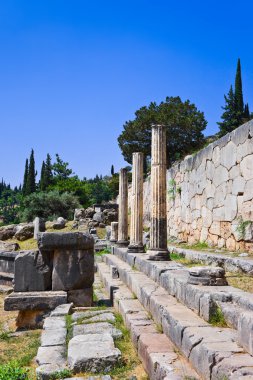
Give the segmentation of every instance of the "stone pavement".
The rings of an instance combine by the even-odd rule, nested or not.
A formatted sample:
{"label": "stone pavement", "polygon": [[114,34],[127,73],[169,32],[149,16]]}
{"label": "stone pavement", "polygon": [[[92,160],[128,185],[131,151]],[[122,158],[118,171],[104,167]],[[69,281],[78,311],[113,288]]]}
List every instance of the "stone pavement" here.
{"label": "stone pavement", "polygon": [[[206,306],[210,312],[210,296],[211,288],[215,288],[216,294],[220,292],[220,302],[223,296],[225,301],[231,300],[231,293],[234,288],[229,287],[203,287],[194,285],[186,285],[185,276],[185,269],[172,262],[162,263],[154,263],[145,259],[144,255],[126,253],[126,249],[117,249],[113,251],[118,255],[105,255],[106,264],[98,263],[99,272],[107,290],[110,294],[110,287],[120,289],[114,292],[114,306],[126,315],[126,324],[131,324],[132,319],[138,321],[144,319],[148,314],[152,317],[166,337],[180,350],[193,366],[200,376],[205,379],[215,379],[226,378],[230,379],[253,378],[253,358],[244,349],[251,350],[250,342],[252,341],[250,324],[253,313],[244,309],[244,329],[239,334],[235,329],[212,326],[199,315],[200,305]],[[244,293],[238,289],[238,293],[234,295],[234,300],[238,301],[237,306],[242,308],[242,300],[249,300],[244,305],[250,307],[252,294],[247,298]],[[112,280],[110,272],[110,265],[117,267],[120,279]],[[125,286],[134,294],[137,299],[129,299]],[[187,302],[186,289],[191,290],[191,296]],[[126,297],[118,296],[122,286]],[[137,301],[145,308],[137,311]],[[142,339],[138,338],[138,345],[142,346]],[[198,290],[202,290],[202,294],[198,296]],[[146,322],[145,329],[149,329],[148,325]],[[193,303],[192,310],[188,307]],[[235,363],[242,363],[236,367]],[[245,340],[243,345],[242,335]],[[148,371],[148,363],[145,367]],[[224,294],[220,291],[223,288]],[[227,288],[231,289],[226,293]],[[204,292],[208,288],[209,292]],[[237,344],[239,339],[241,344]],[[130,312],[131,307],[134,311]]]}

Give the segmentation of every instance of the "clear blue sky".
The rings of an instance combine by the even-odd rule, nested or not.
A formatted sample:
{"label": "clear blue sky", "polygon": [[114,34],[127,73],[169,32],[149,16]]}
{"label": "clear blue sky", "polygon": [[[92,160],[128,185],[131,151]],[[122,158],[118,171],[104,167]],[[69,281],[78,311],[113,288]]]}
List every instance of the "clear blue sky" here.
{"label": "clear blue sky", "polygon": [[253,10],[252,0],[236,1],[142,0],[113,1],[59,0],[10,0],[0,2],[0,128],[1,132],[0,151],[0,176],[13,185],[22,182],[25,160],[33,146],[38,171],[48,151],[51,155],[58,153],[80,177],[92,177],[96,174],[109,174],[112,163],[117,171],[124,164],[117,142],[123,123],[134,117],[135,110],[151,101],[161,102],[167,96],[179,96],[184,100],[188,98],[204,113],[208,121],[207,134],[215,134],[224,101],[223,97],[234,80],[237,57],[241,58],[245,100],[253,107],[253,52],[252,48],[253,26],[252,18]]}

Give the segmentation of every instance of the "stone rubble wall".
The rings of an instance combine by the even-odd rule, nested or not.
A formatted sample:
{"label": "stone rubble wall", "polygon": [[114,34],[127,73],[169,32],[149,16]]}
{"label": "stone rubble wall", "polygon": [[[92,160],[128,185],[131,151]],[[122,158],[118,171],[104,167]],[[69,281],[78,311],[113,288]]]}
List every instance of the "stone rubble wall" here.
{"label": "stone rubble wall", "polygon": [[[183,240],[191,244],[201,241],[220,248],[224,247],[230,250],[242,250],[253,251],[253,121],[250,121],[206,147],[194,155],[186,157],[183,161],[175,163],[167,172],[167,199],[168,221],[168,236]],[[144,182],[144,226],[148,226],[150,217],[150,177]],[[131,188],[128,195],[131,199]]]}

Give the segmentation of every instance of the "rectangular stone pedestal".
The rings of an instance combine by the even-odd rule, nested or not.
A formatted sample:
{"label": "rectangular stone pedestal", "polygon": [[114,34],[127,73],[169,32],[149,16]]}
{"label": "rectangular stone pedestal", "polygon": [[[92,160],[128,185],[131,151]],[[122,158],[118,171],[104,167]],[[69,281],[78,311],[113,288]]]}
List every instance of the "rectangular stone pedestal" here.
{"label": "rectangular stone pedestal", "polygon": [[63,291],[49,291],[45,292],[14,292],[5,298],[4,303],[4,311],[23,310],[51,310],[55,309],[58,305],[67,303],[67,293]]}
{"label": "rectangular stone pedestal", "polygon": [[67,292],[68,297],[68,301],[69,303],[73,303],[75,307],[85,307],[92,306],[93,300],[93,288],[91,287],[89,288],[83,289],[71,290]]}

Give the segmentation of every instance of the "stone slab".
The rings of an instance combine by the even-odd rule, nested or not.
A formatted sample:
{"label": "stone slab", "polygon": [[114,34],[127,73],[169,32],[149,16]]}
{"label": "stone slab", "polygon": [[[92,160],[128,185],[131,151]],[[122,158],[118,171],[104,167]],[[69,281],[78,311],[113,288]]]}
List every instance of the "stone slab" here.
{"label": "stone slab", "polygon": [[76,336],[70,340],[68,348],[68,364],[70,368],[76,373],[88,371],[94,373],[103,371],[107,372],[111,370],[117,363],[121,356],[120,351],[116,348],[115,348],[112,336],[106,333],[104,334],[92,334],[82,335]]}
{"label": "stone slab", "polygon": [[64,345],[66,341],[66,333],[67,333],[65,328],[58,328],[51,330],[49,329],[42,331],[41,340],[41,346],[44,347],[49,346],[53,346]]}
{"label": "stone slab", "polygon": [[87,233],[87,234],[79,232],[59,232],[57,233],[51,232],[38,233],[38,246],[40,250],[45,251],[49,251],[57,249],[64,249],[68,250],[73,249],[79,250],[86,249],[93,249],[94,245],[94,241],[92,237]]}
{"label": "stone slab", "polygon": [[111,324],[107,322],[99,322],[95,323],[84,324],[74,325],[73,328],[73,337],[79,335],[91,334],[104,333],[109,333],[115,339],[122,337],[122,332]]}
{"label": "stone slab", "polygon": [[61,365],[53,364],[45,364],[36,368],[36,372],[37,380],[50,380],[52,379],[52,375],[54,375],[61,371],[62,371],[63,367]]}
{"label": "stone slab", "polygon": [[39,365],[50,364],[56,364],[64,367],[66,362],[65,355],[66,354],[65,350],[65,346],[61,345],[57,346],[45,347],[39,347],[38,352],[36,357],[36,361]]}
{"label": "stone slab", "polygon": [[67,303],[67,293],[63,291],[53,292],[51,291],[46,292],[14,292],[4,299],[4,310],[8,311],[17,310],[51,310],[55,309],[58,305]]}
{"label": "stone slab", "polygon": [[64,316],[54,317],[50,317],[52,316],[45,318],[44,325],[43,324],[43,329],[48,330],[55,330],[59,329],[66,328],[66,320]]}
{"label": "stone slab", "polygon": [[68,304],[63,304],[58,306],[51,312],[50,316],[64,316],[70,314],[73,307],[73,304],[71,303],[66,303]]}

